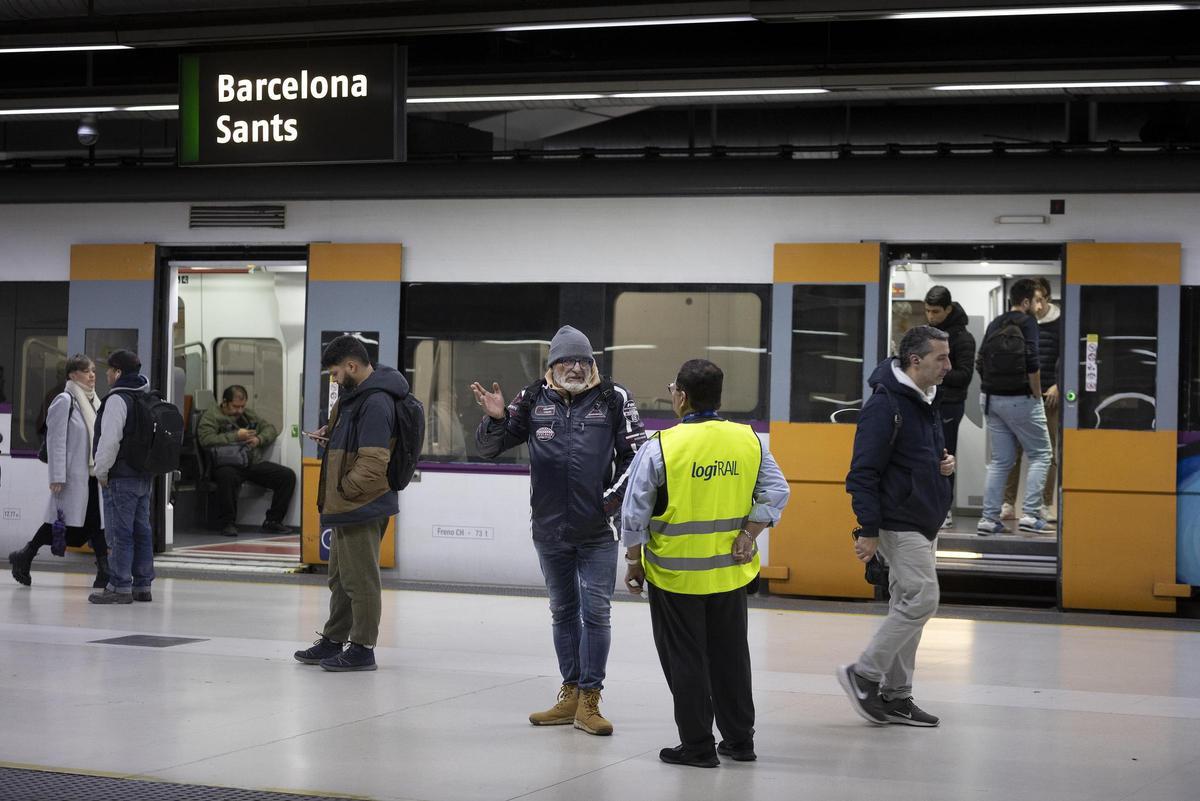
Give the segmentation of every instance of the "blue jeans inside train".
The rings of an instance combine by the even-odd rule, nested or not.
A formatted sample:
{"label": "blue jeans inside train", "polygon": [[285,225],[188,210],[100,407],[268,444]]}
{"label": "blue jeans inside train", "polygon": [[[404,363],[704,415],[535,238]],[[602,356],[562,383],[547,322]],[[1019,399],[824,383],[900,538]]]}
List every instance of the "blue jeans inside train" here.
{"label": "blue jeans inside train", "polygon": [[1026,395],[1014,396],[982,395],[980,404],[986,411],[986,424],[991,446],[991,459],[988,465],[983,504],[983,518],[993,521],[1000,521],[1004,490],[1009,471],[1019,458],[1017,445],[1023,450],[1029,461],[1025,495],[1022,507],[1023,515],[1040,518],[1042,494],[1051,462],[1051,448],[1044,405],[1041,399]]}
{"label": "blue jeans inside train", "polygon": [[105,533],[109,548],[109,564],[110,580],[107,589],[120,593],[129,593],[135,590],[148,590],[154,577],[153,560],[153,537],[149,518],[152,477],[124,478],[111,478],[103,493],[105,507]]}
{"label": "blue jeans inside train", "polygon": [[602,689],[611,639],[610,620],[611,601],[616,580],[618,543],[611,539],[575,543],[562,541],[534,541],[548,592],[553,624],[553,638],[563,683],[577,684],[581,690]]}

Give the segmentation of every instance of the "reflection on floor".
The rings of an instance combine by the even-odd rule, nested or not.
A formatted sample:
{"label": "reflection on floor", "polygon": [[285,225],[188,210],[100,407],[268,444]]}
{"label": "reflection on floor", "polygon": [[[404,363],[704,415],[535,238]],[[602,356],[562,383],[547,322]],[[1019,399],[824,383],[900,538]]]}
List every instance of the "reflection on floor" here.
{"label": "reflection on floor", "polygon": [[[612,642],[602,708],[617,728],[613,737],[592,737],[569,726],[532,728],[525,716],[552,703],[559,683],[545,598],[385,591],[377,673],[336,674],[296,663],[290,654],[312,640],[327,615],[329,592],[323,586],[159,579],[151,604],[89,606],[85,575],[37,572],[33,588],[0,584],[0,664],[6,665],[0,758],[7,762],[169,781],[335,794],[388,800],[461,801],[500,799],[607,801],[695,799],[953,801],[1032,799],[1039,801],[1195,801],[1200,783],[1200,632],[936,619],[927,626],[919,653],[915,689],[918,703],[944,720],[941,728],[871,727],[854,714],[832,675],[836,664],[853,660],[880,621],[877,615],[750,609],[749,619],[757,712],[756,763],[723,762],[715,771],[659,763],[658,749],[677,743],[670,697],[657,661],[645,602],[613,604]],[[127,635],[185,636],[199,641],[156,647],[98,643]]]}
{"label": "reflection on floor", "polygon": [[237,537],[228,537],[212,531],[176,530],[171,551],[156,556],[156,561],[165,566],[201,569],[227,569],[237,571],[250,570],[256,572],[294,572],[300,568],[301,542],[299,534],[278,535],[265,533],[255,529],[243,528]]}

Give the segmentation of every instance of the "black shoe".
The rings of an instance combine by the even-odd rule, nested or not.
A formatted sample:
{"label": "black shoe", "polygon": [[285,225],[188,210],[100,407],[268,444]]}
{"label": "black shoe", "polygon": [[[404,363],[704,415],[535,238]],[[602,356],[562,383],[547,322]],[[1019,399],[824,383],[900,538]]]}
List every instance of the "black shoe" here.
{"label": "black shoe", "polygon": [[660,760],[669,764],[683,765],[702,768],[714,768],[719,766],[720,762],[714,750],[699,754],[688,754],[682,744],[673,748],[663,748],[659,754]]}
{"label": "black shoe", "polygon": [[107,557],[97,556],[96,559],[97,572],[93,584],[93,589],[103,589],[108,585],[109,579],[109,567]]}
{"label": "black shoe", "polygon": [[119,593],[106,589],[98,593],[93,593],[88,596],[88,602],[95,604],[130,604],[134,601],[131,593]]}
{"label": "black shoe", "polygon": [[912,697],[889,701],[884,701],[884,710],[889,723],[921,727],[937,727],[940,722],[939,718],[923,711],[913,702]]}
{"label": "black shoe", "polygon": [[322,669],[333,672],[370,671],[376,670],[377,668],[372,648],[368,648],[351,642],[346,650],[328,658],[321,660],[319,664]]}
{"label": "black shoe", "polygon": [[266,520],[260,527],[262,531],[272,533],[291,533],[291,528],[279,521]]}
{"label": "black shoe", "polygon": [[868,722],[881,725],[889,722],[883,708],[883,703],[879,695],[879,685],[860,676],[854,671],[854,665],[844,665],[839,667],[836,674],[839,682],[848,696],[855,711]]}
{"label": "black shoe", "polygon": [[220,533],[224,536],[234,537],[238,536],[238,530],[236,526],[232,524],[222,526]]}
{"label": "black shoe", "polygon": [[31,586],[31,574],[30,572],[33,555],[27,548],[9,553],[8,557],[11,567],[11,571],[14,579],[24,586]]}
{"label": "black shoe", "polygon": [[727,741],[723,740],[718,743],[717,750],[718,754],[729,757],[736,761],[746,762],[753,761],[757,759],[752,740],[746,741],[735,746],[730,745]]}
{"label": "black shoe", "polygon": [[147,589],[148,590],[134,590],[132,593],[132,597],[134,601],[143,602],[152,602],[152,596],[151,591]]}
{"label": "black shoe", "polygon": [[333,641],[322,635],[310,648],[294,652],[294,658],[298,661],[305,664],[319,664],[325,659],[339,655],[343,651],[344,644]]}

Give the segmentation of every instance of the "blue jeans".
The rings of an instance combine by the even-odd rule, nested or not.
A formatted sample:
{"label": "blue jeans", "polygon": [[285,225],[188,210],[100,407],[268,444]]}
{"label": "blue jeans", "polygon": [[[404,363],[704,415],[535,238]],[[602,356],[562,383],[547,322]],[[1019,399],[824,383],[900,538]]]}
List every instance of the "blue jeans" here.
{"label": "blue jeans", "polygon": [[149,518],[152,477],[124,478],[111,478],[103,493],[105,508],[105,532],[109,548],[109,590],[120,593],[129,593],[135,590],[148,590],[154,577],[153,558],[153,538]]}
{"label": "blue jeans", "polygon": [[602,689],[611,639],[610,612],[616,577],[618,543],[614,540],[587,541],[579,543],[534,540],[548,592],[553,623],[553,639],[563,683],[577,684],[581,690]]}
{"label": "blue jeans", "polygon": [[1029,465],[1022,508],[1023,516],[1041,517],[1042,494],[1051,463],[1052,452],[1043,402],[1030,396],[993,396],[982,395],[981,404],[986,411],[987,429],[991,439],[991,460],[988,465],[984,497],[983,518],[999,522],[1005,486],[1009,472],[1018,459],[1018,444],[1028,457]]}

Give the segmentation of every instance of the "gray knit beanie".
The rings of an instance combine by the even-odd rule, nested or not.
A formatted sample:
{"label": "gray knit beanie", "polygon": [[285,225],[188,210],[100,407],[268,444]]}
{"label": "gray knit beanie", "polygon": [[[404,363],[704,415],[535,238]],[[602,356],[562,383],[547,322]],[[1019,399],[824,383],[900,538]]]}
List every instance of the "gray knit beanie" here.
{"label": "gray knit beanie", "polygon": [[594,359],[590,342],[584,334],[571,326],[562,326],[551,341],[548,364],[553,365],[558,361],[569,357]]}

